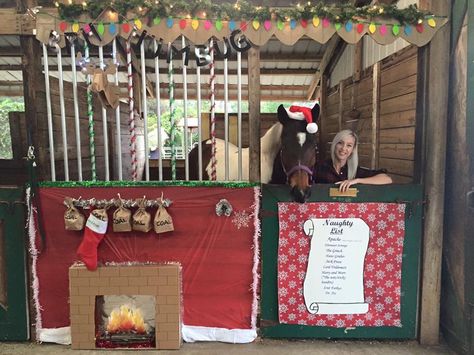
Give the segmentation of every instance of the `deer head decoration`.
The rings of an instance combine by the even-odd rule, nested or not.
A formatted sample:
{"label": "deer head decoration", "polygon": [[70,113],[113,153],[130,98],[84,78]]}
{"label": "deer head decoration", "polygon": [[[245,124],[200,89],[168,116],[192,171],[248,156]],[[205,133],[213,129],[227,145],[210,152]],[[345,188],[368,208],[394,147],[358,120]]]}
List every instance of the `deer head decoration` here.
{"label": "deer head decoration", "polygon": [[[115,83],[109,82],[107,76],[110,75],[115,74],[117,70],[117,65],[114,63],[109,64],[103,69],[89,62],[85,62],[83,68],[83,73],[91,75],[91,81],[90,88],[93,92],[97,93],[102,104],[106,108],[110,108],[114,109],[118,107],[119,103],[120,93],[120,89]],[[78,53],[78,59],[81,61],[80,53]]]}

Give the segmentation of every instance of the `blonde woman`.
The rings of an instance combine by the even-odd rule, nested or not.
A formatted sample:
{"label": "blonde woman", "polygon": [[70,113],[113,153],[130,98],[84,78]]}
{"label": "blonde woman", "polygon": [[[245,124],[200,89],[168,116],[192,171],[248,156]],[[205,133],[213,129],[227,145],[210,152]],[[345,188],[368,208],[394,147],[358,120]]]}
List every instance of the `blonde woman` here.
{"label": "blonde woman", "polygon": [[356,184],[365,184],[380,185],[392,183],[392,179],[387,175],[385,170],[369,170],[358,166],[358,150],[357,152],[358,140],[357,136],[352,130],[342,130],[336,134],[331,144],[331,158],[316,166],[313,178],[316,183],[334,183],[338,185],[341,192],[347,191],[348,188]]}

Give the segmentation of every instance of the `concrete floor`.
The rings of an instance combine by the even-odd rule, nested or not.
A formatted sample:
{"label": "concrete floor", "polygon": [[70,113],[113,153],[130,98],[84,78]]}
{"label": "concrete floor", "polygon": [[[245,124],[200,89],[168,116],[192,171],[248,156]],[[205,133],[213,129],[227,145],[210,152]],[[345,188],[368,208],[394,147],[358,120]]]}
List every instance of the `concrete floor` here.
{"label": "concrete floor", "polygon": [[[146,350],[144,354],[176,354],[199,355],[263,354],[272,355],[285,355],[290,354],[307,355],[333,355],[401,355],[409,354],[417,355],[440,354],[456,354],[443,344],[436,346],[423,346],[414,341],[402,341],[398,342],[390,341],[339,341],[317,340],[288,340],[258,339],[250,344],[229,344],[212,342],[184,343],[180,350],[173,351],[169,350],[163,351]],[[16,343],[0,343],[0,354],[10,355],[30,354],[47,355],[78,355],[82,354],[92,355],[99,354],[103,355],[130,354],[130,351],[88,350],[71,350],[70,346],[65,346],[54,344]]]}

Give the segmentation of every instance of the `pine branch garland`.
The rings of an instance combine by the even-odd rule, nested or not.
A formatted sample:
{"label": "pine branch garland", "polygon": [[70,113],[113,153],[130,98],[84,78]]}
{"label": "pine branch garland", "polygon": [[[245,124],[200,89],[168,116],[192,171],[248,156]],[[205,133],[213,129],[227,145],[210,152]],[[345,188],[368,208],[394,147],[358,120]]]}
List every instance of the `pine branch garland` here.
{"label": "pine branch garland", "polygon": [[57,4],[59,13],[61,19],[71,22],[75,21],[83,15],[87,15],[92,19],[97,18],[107,6],[115,9],[122,19],[142,17],[155,18],[182,18],[186,17],[195,18],[202,18],[226,20],[274,20],[287,21],[291,19],[298,20],[310,20],[314,17],[325,18],[333,22],[344,23],[348,21],[359,22],[370,22],[377,18],[393,19],[402,24],[417,24],[426,18],[433,17],[433,14],[419,10],[417,6],[413,4],[403,9],[399,9],[396,3],[388,4],[369,5],[358,7],[351,4],[345,4],[329,5],[322,2],[313,3],[309,1],[303,5],[299,4],[284,8],[273,8],[266,6],[255,6],[244,0],[239,0],[234,3],[213,4],[210,0],[200,0],[194,1],[180,0],[85,0],[83,4]]}

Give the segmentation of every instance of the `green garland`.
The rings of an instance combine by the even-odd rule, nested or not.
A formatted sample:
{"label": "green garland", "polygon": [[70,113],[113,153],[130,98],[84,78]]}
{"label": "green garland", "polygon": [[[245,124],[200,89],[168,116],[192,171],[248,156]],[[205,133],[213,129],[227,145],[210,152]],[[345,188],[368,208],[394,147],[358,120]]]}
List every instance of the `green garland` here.
{"label": "green garland", "polygon": [[420,10],[413,4],[403,9],[399,9],[395,3],[391,4],[365,5],[367,6],[357,7],[351,4],[344,4],[330,5],[320,2],[303,1],[304,5],[296,4],[291,7],[279,8],[273,8],[266,6],[255,6],[244,0],[238,0],[234,3],[213,4],[210,0],[198,0],[194,1],[182,0],[85,0],[83,4],[60,4],[56,2],[61,19],[71,22],[77,21],[83,15],[88,15],[91,19],[95,19],[108,7],[115,9],[124,22],[131,14],[134,18],[146,17],[152,20],[156,18],[181,18],[189,16],[193,18],[201,18],[205,16],[210,19],[231,20],[275,20],[286,21],[290,19],[299,20],[310,20],[314,17],[325,18],[338,23],[344,23],[350,20],[354,22],[371,22],[376,18],[395,19],[401,24],[417,24],[426,18],[433,17],[433,14]]}
{"label": "green garland", "polygon": [[242,182],[226,182],[204,181],[183,181],[180,180],[176,181],[79,181],[46,181],[38,183],[39,187],[46,187],[50,188],[54,187],[65,188],[88,187],[169,187],[217,187],[236,188],[240,188],[260,186],[260,183]]}

